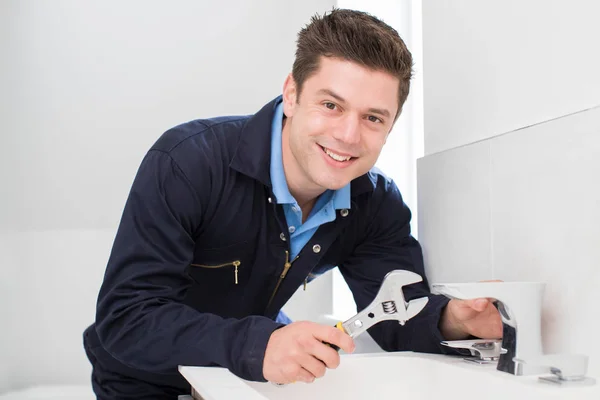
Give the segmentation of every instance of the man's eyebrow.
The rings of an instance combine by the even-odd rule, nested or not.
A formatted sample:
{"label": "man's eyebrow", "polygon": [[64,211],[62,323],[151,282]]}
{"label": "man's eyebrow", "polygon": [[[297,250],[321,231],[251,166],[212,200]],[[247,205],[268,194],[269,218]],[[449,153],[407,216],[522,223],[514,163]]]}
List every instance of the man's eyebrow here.
{"label": "man's eyebrow", "polygon": [[375,114],[378,114],[386,118],[389,118],[390,116],[390,115],[389,111],[385,109],[371,108],[368,111]]}
{"label": "man's eyebrow", "polygon": [[[332,97],[341,103],[346,103],[345,99],[331,90],[329,89],[320,89],[317,94],[323,94],[328,95]],[[384,117],[389,118],[391,115],[389,111],[385,109],[375,108],[370,108],[369,107],[368,112],[376,114],[378,114]]]}
{"label": "man's eyebrow", "polygon": [[345,102],[344,98],[329,89],[322,89],[318,91],[318,94],[323,94],[328,95],[334,98],[340,102],[342,103],[346,103]]}

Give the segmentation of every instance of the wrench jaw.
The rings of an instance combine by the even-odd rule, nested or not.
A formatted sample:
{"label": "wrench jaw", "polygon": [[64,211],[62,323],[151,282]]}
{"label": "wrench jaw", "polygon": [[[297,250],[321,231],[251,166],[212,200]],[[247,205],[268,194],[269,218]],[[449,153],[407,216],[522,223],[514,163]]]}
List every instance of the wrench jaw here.
{"label": "wrench jaw", "polygon": [[387,273],[382,282],[382,288],[386,283],[391,284],[400,284],[400,286],[404,286],[420,282],[423,280],[422,276],[416,273],[410,271],[404,270],[394,270]]}
{"label": "wrench jaw", "polygon": [[352,337],[356,337],[372,326],[384,320],[397,320],[402,326],[408,320],[416,315],[424,308],[428,301],[427,297],[415,299],[407,303],[405,300],[402,287],[408,285],[422,281],[422,277],[415,273],[403,270],[395,270],[387,273],[378,292],[372,303],[362,311],[342,324],[347,334]]}
{"label": "wrench jaw", "polygon": [[419,298],[411,300],[406,308],[408,319],[412,318],[421,312],[427,304],[430,298],[424,297],[421,298]]}

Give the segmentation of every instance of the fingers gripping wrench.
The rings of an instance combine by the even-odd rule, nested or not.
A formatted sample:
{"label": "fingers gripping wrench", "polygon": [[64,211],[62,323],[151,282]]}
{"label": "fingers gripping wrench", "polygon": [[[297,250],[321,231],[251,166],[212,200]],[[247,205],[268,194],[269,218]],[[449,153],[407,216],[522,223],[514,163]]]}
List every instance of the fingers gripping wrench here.
{"label": "fingers gripping wrench", "polygon": [[[428,302],[428,298],[424,297],[411,300],[410,302],[406,302],[402,288],[404,286],[422,281],[422,277],[414,272],[402,270],[395,270],[388,273],[384,278],[381,286],[375,298],[369,306],[351,318],[344,322],[337,322],[336,327],[346,333],[353,338],[361,334],[374,325],[385,320],[396,320],[402,325],[419,313],[425,307]],[[330,346],[339,351],[338,347],[330,344]]]}
{"label": "fingers gripping wrench", "polygon": [[[334,326],[354,338],[361,334],[374,325],[385,320],[396,320],[402,325],[419,313],[425,307],[429,299],[425,297],[414,299],[409,302],[405,300],[402,288],[404,286],[422,281],[422,277],[414,272],[402,270],[395,270],[388,273],[384,278],[381,286],[375,298],[370,305],[353,317],[344,322],[339,322]],[[329,343],[325,343],[336,350],[340,350],[338,346]],[[285,384],[273,383],[277,386],[285,386]]]}

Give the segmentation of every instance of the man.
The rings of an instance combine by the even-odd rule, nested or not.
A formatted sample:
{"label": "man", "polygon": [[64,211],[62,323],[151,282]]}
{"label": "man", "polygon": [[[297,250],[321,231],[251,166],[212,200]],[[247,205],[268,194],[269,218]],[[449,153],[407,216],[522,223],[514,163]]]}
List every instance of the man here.
{"label": "man", "polygon": [[[84,333],[85,348],[93,367],[93,387],[99,399],[172,398],[190,389],[177,372],[177,365],[208,365],[225,367],[244,379],[282,383],[297,381],[311,382],[339,364],[339,354],[323,342],[333,343],[349,353],[355,349],[351,338],[337,329],[305,321],[291,323],[278,313],[292,294],[311,277],[338,266],[353,293],[359,310],[367,306],[377,293],[383,277],[393,269],[406,269],[424,275],[421,248],[409,232],[411,215],[394,183],[376,170],[372,169],[409,93],[412,57],[395,30],[365,13],[335,9],[327,15],[316,17],[299,34],[295,64],[284,84],[283,95],[268,103],[256,115],[198,120],[170,129],[155,143],[142,162],[128,198],[99,295],[96,320]],[[497,311],[487,299],[465,302],[430,295],[426,280],[405,289],[407,299],[428,295],[431,299],[423,311],[404,326],[384,321],[370,329],[370,333],[384,350],[442,351],[439,341],[470,337],[501,337],[501,324]]]}

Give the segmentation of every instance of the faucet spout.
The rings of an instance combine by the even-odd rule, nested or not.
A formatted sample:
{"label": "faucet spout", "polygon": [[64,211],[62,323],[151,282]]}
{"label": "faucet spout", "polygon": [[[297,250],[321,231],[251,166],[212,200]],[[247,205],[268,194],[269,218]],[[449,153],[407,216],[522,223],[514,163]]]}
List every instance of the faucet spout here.
{"label": "faucet spout", "polygon": [[536,359],[543,355],[541,335],[541,318],[542,302],[545,284],[540,282],[479,282],[475,283],[458,283],[432,284],[432,292],[456,299],[467,300],[479,298],[491,298],[499,312],[502,320],[503,328],[502,344],[497,369],[515,375],[527,375],[540,373],[543,369],[538,366],[524,363],[518,360]]}

